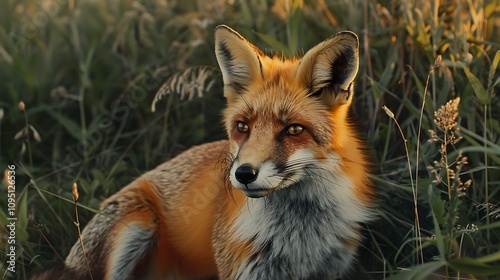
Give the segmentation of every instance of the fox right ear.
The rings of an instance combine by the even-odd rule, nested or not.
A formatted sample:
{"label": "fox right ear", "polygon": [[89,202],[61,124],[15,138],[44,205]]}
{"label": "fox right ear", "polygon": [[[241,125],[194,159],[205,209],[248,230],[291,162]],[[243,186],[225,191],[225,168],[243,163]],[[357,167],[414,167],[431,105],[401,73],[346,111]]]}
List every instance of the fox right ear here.
{"label": "fox right ear", "polygon": [[222,72],[223,80],[225,86],[230,86],[236,91],[243,89],[249,84],[256,79],[261,79],[263,75],[262,70],[262,66],[260,58],[262,56],[262,52],[256,47],[250,43],[239,34],[227,26],[223,25],[219,25],[215,30],[215,43],[216,55],[218,63]]}
{"label": "fox right ear", "polygon": [[309,50],[301,60],[296,73],[297,77],[302,80],[312,95],[321,96],[323,101],[330,106],[349,103],[352,98],[352,89],[351,85],[357,73],[359,65],[359,43],[357,35],[349,31],[345,31],[336,34]]}

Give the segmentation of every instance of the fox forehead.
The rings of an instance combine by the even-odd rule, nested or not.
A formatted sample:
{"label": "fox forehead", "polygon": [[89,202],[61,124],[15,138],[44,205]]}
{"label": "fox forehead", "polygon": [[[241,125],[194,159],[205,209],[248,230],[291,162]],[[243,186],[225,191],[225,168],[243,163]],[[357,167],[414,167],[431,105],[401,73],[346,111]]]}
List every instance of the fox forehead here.
{"label": "fox forehead", "polygon": [[297,124],[304,126],[317,144],[324,144],[330,141],[334,127],[330,112],[325,105],[315,98],[309,96],[307,87],[301,84],[300,80],[295,77],[295,71],[299,61],[265,57],[262,61],[262,78],[257,80],[238,91],[231,87],[226,87],[233,98],[228,101],[228,106],[224,112],[227,131],[231,131],[237,121],[245,121],[255,129],[272,131],[271,135],[279,135],[288,125]]}
{"label": "fox forehead", "polygon": [[259,56],[260,68],[260,77],[254,77],[253,82],[242,88],[225,87],[227,90],[235,93],[252,92],[260,94],[266,94],[266,92],[272,89],[281,89],[287,91],[278,92],[274,92],[274,94],[283,93],[289,95],[300,95],[308,91],[307,85],[303,85],[298,77],[296,77],[297,67],[301,60],[297,58],[293,59],[280,58],[276,57],[272,58],[268,56]]}
{"label": "fox forehead", "polygon": [[226,95],[236,96],[237,97],[228,101],[229,108],[233,107],[235,112],[240,112],[250,119],[258,115],[272,116],[286,124],[295,119],[300,118],[310,118],[312,113],[317,117],[320,115],[326,116],[328,108],[313,98],[309,97],[308,91],[308,87],[302,84],[300,79],[295,76],[296,69],[299,63],[299,59],[290,59],[284,60],[279,58],[261,57],[262,64],[261,67],[262,78],[256,80],[243,88],[225,87]]}

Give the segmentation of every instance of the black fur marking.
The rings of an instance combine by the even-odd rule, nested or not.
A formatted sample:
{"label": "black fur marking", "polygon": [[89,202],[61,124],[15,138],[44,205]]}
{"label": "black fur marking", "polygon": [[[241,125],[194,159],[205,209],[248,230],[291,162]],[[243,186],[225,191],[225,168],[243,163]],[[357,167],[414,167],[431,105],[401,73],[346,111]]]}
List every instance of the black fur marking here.
{"label": "black fur marking", "polygon": [[352,71],[352,66],[349,62],[350,58],[354,57],[354,53],[353,49],[349,48],[345,48],[340,52],[338,57],[331,63],[331,76],[330,85],[336,85],[343,84],[348,77],[350,72]]}
{"label": "black fur marking", "polygon": [[237,94],[241,94],[246,91],[246,86],[240,83],[233,82],[230,84],[226,84],[225,86],[231,87]]}
{"label": "black fur marking", "polygon": [[348,88],[348,90],[346,90],[340,89],[342,93],[346,93],[346,97],[345,99],[346,101],[349,100],[353,92],[352,90],[349,90],[349,87],[352,85],[349,85]]}
{"label": "black fur marking", "polygon": [[[219,54],[223,57],[225,62],[228,63],[230,63],[234,58],[230,50],[229,49],[228,44],[224,41],[220,43],[220,49]],[[226,65],[226,67],[230,66],[232,65]]]}
{"label": "black fur marking", "polygon": [[322,94],[323,90],[324,89],[321,89],[317,91],[313,92],[312,90],[312,86],[313,85],[309,86],[309,91],[307,95],[308,97],[312,98],[316,98],[320,96]]}
{"label": "black fur marking", "polygon": [[259,63],[260,73],[261,73],[261,77],[264,78],[264,75],[262,67],[262,63],[258,55],[256,55],[256,57]]}

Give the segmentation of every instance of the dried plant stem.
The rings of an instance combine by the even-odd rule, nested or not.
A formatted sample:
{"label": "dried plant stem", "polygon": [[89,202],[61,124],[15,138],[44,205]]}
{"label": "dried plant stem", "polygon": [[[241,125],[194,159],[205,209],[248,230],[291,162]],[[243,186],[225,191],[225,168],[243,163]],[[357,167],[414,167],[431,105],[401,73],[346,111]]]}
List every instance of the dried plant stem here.
{"label": "dried plant stem", "polygon": [[[30,165],[31,168],[33,168],[33,164],[32,155],[30,138],[29,134],[29,130],[28,131],[26,141],[27,141],[28,153]],[[25,106],[24,102],[21,101],[18,106],[21,111],[23,112],[25,121],[26,129],[29,129],[30,126],[29,124]]]}
{"label": "dried plant stem", "polygon": [[[484,156],[485,174],[484,172],[485,180],[484,178],[485,186],[485,195],[486,215],[486,224],[489,225],[490,223],[490,217],[489,196],[488,174],[488,169],[487,136],[487,130],[488,132],[487,123],[487,113],[488,105],[484,105],[484,117],[483,121],[484,125],[483,134],[484,141],[483,142],[484,152]],[[490,237],[490,227],[487,227],[486,232],[486,234],[487,240],[491,240]],[[487,252],[490,253],[490,249],[488,245],[487,250]]]}
{"label": "dried plant stem", "polygon": [[[423,264],[423,250],[421,236],[421,231],[419,217],[418,213],[417,190],[416,185],[414,182],[413,175],[410,158],[409,152],[407,144],[407,140],[398,122],[395,118],[393,113],[386,106],[382,106],[387,115],[393,119],[400,132],[405,148],[406,156],[410,179],[411,183],[414,202],[415,219],[416,237],[416,245],[420,251],[420,260]],[[417,254],[417,261],[419,256]],[[418,178],[418,172],[416,177]]]}
{"label": "dried plant stem", "polygon": [[32,220],[31,221],[31,222],[35,229],[40,233],[43,238],[47,243],[59,259],[61,262],[65,262],[64,261],[58,253],[54,247],[45,235],[41,230],[41,225]]}
{"label": "dried plant stem", "polygon": [[86,138],[87,132],[86,127],[85,112],[84,99],[85,91],[83,87],[80,87],[79,92],[79,103],[80,121],[82,137],[82,143],[84,151],[83,155],[86,162],[89,153],[88,152],[87,147],[88,149],[87,142],[87,136]]}
{"label": "dried plant stem", "polygon": [[90,265],[88,260],[83,242],[80,225],[79,220],[78,210],[77,201],[79,197],[76,183],[74,183],[73,186],[73,199],[75,208],[75,212],[76,220],[75,224],[77,227],[78,231],[78,235],[80,243],[80,244],[84,257],[89,273],[91,279],[93,280],[92,272],[90,268]]}
{"label": "dried plant stem", "polygon": [[[396,120],[396,124],[402,136],[404,141],[405,149],[410,177],[412,187],[412,191],[414,203],[415,224],[416,230],[416,243],[417,247],[420,251],[420,259],[421,263],[424,263],[423,258],[423,250],[420,224],[418,210],[418,184],[417,186],[418,179],[414,182],[413,178],[410,158],[408,149],[407,145],[407,141],[400,126]],[[416,172],[416,178],[418,178],[418,172]],[[416,165],[418,166],[418,159]],[[417,259],[418,261],[418,254]]]}
{"label": "dried plant stem", "polygon": [[[449,173],[450,167],[447,152],[448,130],[445,128],[443,137],[444,141],[441,148],[442,149],[441,154],[442,158],[444,159],[446,180],[446,184],[448,191],[448,195],[450,206],[449,205],[450,216],[448,228],[449,240],[448,252],[447,253],[449,257],[452,251],[454,239],[453,236],[454,225],[452,222],[453,215],[455,215],[455,211],[453,210],[455,206],[452,200],[452,192],[450,178],[450,171]],[[445,274],[447,280],[449,277],[449,267],[445,265]]]}
{"label": "dried plant stem", "polygon": [[420,259],[421,263],[424,263],[423,256],[423,247],[421,237],[420,225],[418,215],[418,200],[419,166],[420,145],[422,128],[423,116],[428,88],[430,78],[433,77],[434,71],[439,65],[441,61],[441,56],[438,56],[435,61],[434,65],[431,68],[427,77],[426,82],[425,88],[423,93],[422,102],[419,118],[418,133],[417,132],[416,163],[416,175],[414,189],[413,187],[414,208],[416,220],[417,232],[417,236],[418,247],[420,250]]}
{"label": "dried plant stem", "polygon": [[448,191],[448,198],[451,203],[452,197],[451,191],[452,193],[451,187],[450,176],[449,172],[450,166],[448,161],[447,148],[448,134],[448,130],[446,129],[445,128],[443,138],[444,140],[441,153],[442,157],[443,158],[445,162],[444,161],[446,172],[446,184]]}

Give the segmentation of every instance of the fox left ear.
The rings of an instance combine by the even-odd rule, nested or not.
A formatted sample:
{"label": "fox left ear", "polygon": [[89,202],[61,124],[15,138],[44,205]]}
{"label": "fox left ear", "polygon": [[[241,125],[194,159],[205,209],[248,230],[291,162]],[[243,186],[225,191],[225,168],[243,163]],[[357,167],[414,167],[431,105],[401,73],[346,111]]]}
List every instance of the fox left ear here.
{"label": "fox left ear", "polygon": [[336,34],[314,47],[305,54],[301,60],[296,73],[296,77],[300,79],[309,90],[310,96],[320,96],[331,106],[338,104],[344,104],[350,102],[352,98],[352,92],[351,85],[357,73],[359,66],[359,40],[355,33],[349,31],[345,31]]}
{"label": "fox left ear", "polygon": [[237,92],[256,80],[262,78],[262,66],[260,58],[262,56],[262,52],[256,47],[250,43],[237,32],[225,25],[221,25],[215,28],[215,48],[217,60],[222,72],[224,85],[230,87]]}

